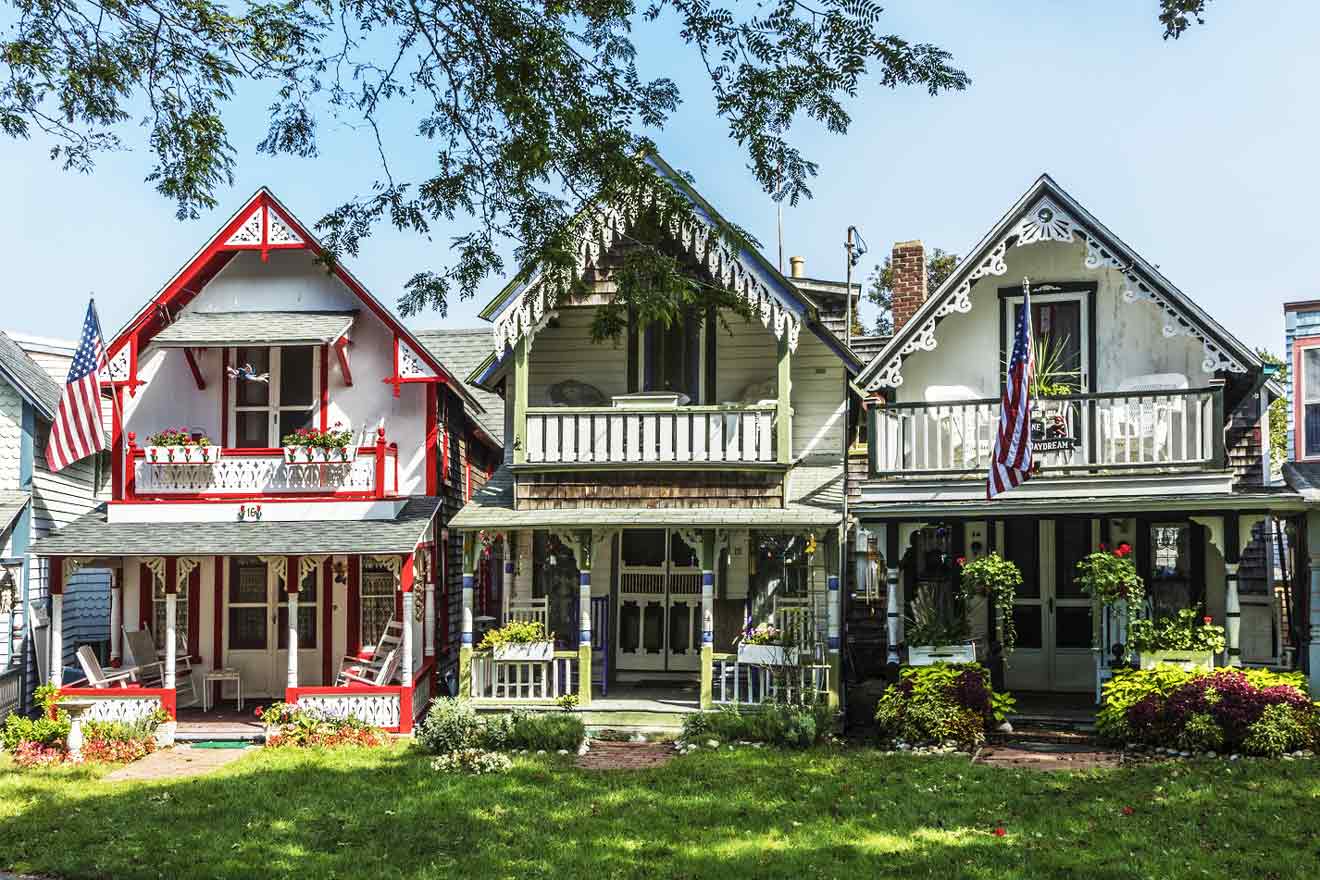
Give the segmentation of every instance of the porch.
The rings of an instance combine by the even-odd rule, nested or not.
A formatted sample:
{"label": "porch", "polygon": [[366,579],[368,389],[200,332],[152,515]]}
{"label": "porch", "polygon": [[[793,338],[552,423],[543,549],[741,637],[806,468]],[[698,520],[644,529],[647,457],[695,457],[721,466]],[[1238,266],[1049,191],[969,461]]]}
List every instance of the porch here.
{"label": "porch", "polygon": [[[436,499],[411,499],[396,519],[325,523],[267,521],[144,525],[104,522],[104,511],[74,523],[36,548],[48,559],[52,587],[48,614],[42,613],[42,678],[93,704],[87,717],[126,720],[161,709],[182,724],[181,708],[190,724],[232,719],[205,709],[227,703],[250,714],[257,705],[279,700],[339,715],[351,714],[390,731],[408,732],[438,689],[437,573],[440,567]],[[63,585],[84,566],[111,571],[110,640],[101,657],[90,647],[80,647],[77,670],[64,669],[66,646],[62,623]],[[202,555],[211,542],[232,552]],[[97,555],[62,555],[68,545]],[[165,555],[143,553],[148,542]]]}

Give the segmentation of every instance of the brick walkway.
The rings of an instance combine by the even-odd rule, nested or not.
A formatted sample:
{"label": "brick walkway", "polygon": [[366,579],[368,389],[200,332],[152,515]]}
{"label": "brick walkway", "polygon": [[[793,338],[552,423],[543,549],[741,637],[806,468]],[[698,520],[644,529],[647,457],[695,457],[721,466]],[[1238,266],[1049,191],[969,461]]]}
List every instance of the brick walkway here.
{"label": "brick walkway", "polygon": [[675,753],[672,743],[639,743],[592,740],[587,754],[577,759],[577,766],[584,769],[599,770],[627,770],[644,769],[661,766],[673,758]]}
{"label": "brick walkway", "polygon": [[1055,771],[1069,771],[1113,768],[1122,763],[1122,756],[1120,752],[1100,748],[1038,743],[1019,743],[1015,744],[989,745],[980,750],[975,759],[975,763],[993,766]]}
{"label": "brick walkway", "polygon": [[250,749],[197,749],[182,745],[155,752],[138,761],[115,770],[104,778],[108,781],[146,781],[175,779],[205,774],[234,761],[249,753]]}

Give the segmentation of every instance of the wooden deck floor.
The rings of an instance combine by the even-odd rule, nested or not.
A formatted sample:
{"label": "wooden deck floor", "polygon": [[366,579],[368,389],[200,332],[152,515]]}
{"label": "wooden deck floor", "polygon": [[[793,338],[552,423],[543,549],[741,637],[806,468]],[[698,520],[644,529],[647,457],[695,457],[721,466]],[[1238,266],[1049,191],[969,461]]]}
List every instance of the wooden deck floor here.
{"label": "wooden deck floor", "polygon": [[200,707],[186,707],[178,710],[176,738],[183,740],[222,739],[261,739],[264,735],[264,728],[253,712],[260,702],[244,701],[244,710],[240,713],[232,701],[216,704],[209,712],[203,712]]}

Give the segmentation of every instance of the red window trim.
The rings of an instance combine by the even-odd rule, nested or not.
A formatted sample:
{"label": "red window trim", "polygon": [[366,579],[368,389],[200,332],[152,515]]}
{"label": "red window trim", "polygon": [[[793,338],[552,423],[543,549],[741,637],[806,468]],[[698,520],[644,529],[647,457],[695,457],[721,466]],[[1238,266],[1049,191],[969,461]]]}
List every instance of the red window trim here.
{"label": "red window trim", "polygon": [[1320,461],[1320,455],[1306,456],[1305,425],[1304,413],[1305,407],[1303,388],[1304,376],[1302,354],[1306,349],[1320,348],[1320,336],[1306,336],[1294,338],[1292,348],[1293,361],[1292,366],[1294,449],[1294,459],[1298,461]]}

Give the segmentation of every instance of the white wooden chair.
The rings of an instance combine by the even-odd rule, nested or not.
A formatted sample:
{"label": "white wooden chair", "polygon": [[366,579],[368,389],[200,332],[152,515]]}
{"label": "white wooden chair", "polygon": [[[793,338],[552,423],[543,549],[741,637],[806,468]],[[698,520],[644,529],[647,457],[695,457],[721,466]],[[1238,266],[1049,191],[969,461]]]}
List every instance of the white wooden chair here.
{"label": "white wooden chair", "polygon": [[[1172,456],[1173,430],[1175,423],[1183,433],[1188,431],[1188,421],[1185,415],[1186,397],[1157,397],[1147,401],[1131,400],[1100,408],[1108,461],[1168,461]],[[1134,397],[1162,392],[1187,390],[1190,382],[1185,375],[1174,373],[1133,375],[1119,383],[1116,391]]]}
{"label": "white wooden chair", "polygon": [[118,670],[108,674],[101,667],[92,646],[84,645],[77,649],[76,656],[87,680],[87,684],[96,689],[107,689],[114,685],[125,689],[131,683],[139,683],[139,669],[135,667]]}
{"label": "white wooden chair", "polygon": [[[397,672],[399,655],[402,642],[403,622],[393,618],[386,626],[369,657],[348,656],[342,659],[335,686],[343,686],[349,683],[388,684]],[[389,672],[382,677],[382,672]]]}
{"label": "white wooden chair", "polygon": [[982,406],[958,406],[968,401],[985,399],[989,396],[974,387],[963,385],[928,385],[923,392],[924,402],[949,405],[947,409],[942,408],[934,428],[946,433],[949,441],[945,445],[947,460],[929,463],[936,467],[978,467],[983,459],[988,460],[993,444],[991,413]]}
{"label": "white wooden chair", "polygon": [[[125,628],[123,632],[125,647],[131,663],[143,671],[142,680],[146,686],[163,688],[165,664],[155,646],[155,639],[149,629],[133,630]],[[193,668],[184,645],[176,648],[175,679],[175,689],[176,695],[186,691],[189,698],[186,706],[200,701],[200,693],[193,679]]]}
{"label": "white wooden chair", "polygon": [[506,618],[504,623],[515,622],[537,622],[541,623],[545,631],[549,632],[549,611],[548,598],[543,597],[538,599],[511,600]]}

